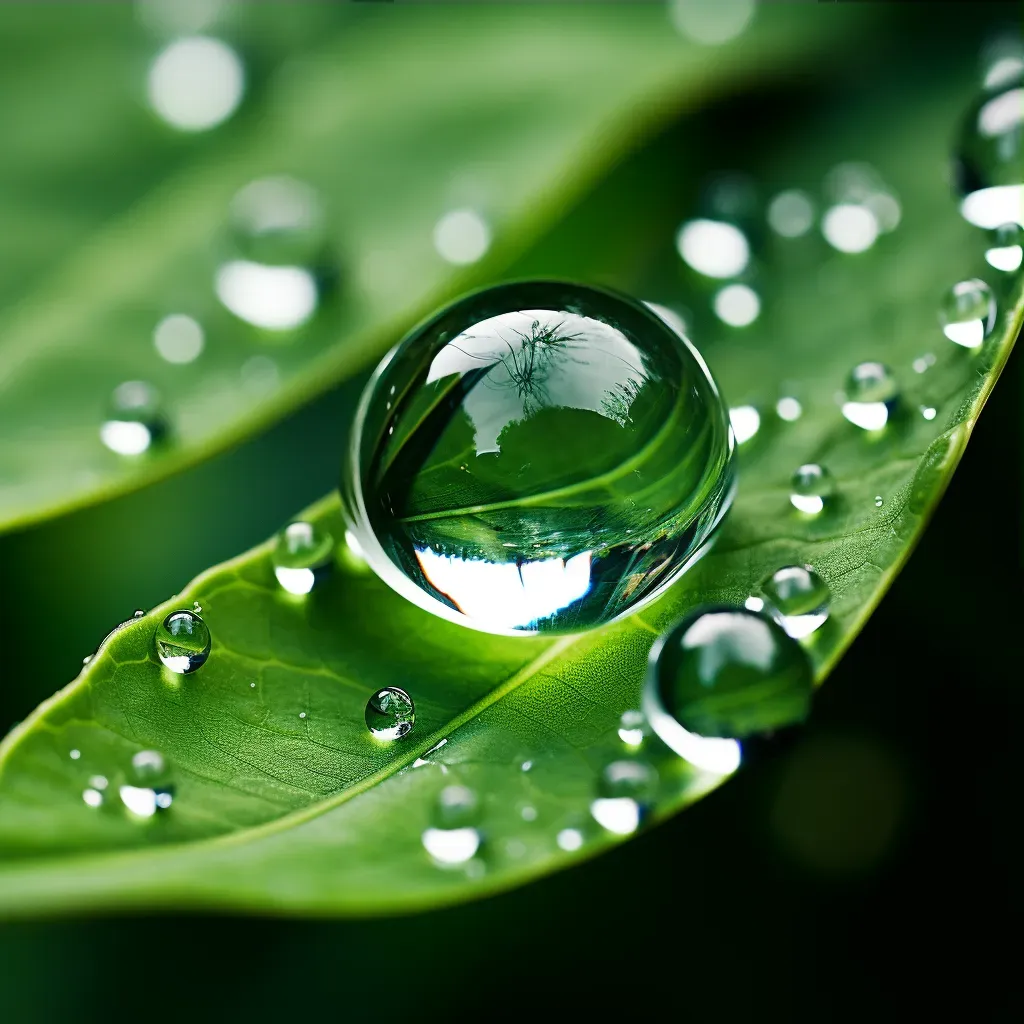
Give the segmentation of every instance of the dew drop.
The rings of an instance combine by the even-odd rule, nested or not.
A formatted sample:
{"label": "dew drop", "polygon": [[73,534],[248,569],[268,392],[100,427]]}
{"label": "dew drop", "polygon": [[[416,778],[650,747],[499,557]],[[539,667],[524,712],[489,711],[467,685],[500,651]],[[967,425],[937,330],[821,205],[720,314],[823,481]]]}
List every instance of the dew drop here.
{"label": "dew drop", "polygon": [[885,427],[896,406],[900,390],[890,369],[881,363],[872,361],[859,364],[851,371],[846,383],[842,413],[849,422],[865,430],[874,431]]}
{"label": "dew drop", "polygon": [[437,864],[444,865],[464,864],[476,855],[481,843],[481,835],[479,829],[480,809],[478,797],[471,789],[460,785],[450,785],[442,789],[432,811],[430,825],[422,834],[421,840],[424,847]]}
{"label": "dew drop", "polygon": [[415,603],[451,620],[499,634],[584,629],[630,613],[688,568],[712,535],[730,503],[733,491],[732,450],[724,407],[703,361],[689,344],[646,307],[629,299],[582,286],[542,282],[498,286],[460,300],[414,331],[381,366],[362,397],[343,491],[349,525],[370,564],[385,582]]}
{"label": "dew drop", "polygon": [[309,593],[329,576],[332,566],[334,543],[331,535],[314,524],[302,520],[289,524],[279,535],[272,557],[275,575],[281,587],[293,595],[304,595]]}
{"label": "dew drop", "polygon": [[301,719],[305,719],[307,716],[306,717],[306,712],[300,712],[298,717]]}
{"label": "dew drop", "polygon": [[935,407],[927,405],[921,405],[919,408],[920,413],[925,420],[930,421],[934,420],[937,414],[937,410]]}
{"label": "dew drop", "polygon": [[956,283],[944,296],[940,307],[939,318],[945,336],[956,344],[971,349],[979,347],[991,331],[996,321],[996,303],[992,291],[986,283],[978,279],[971,279]]}
{"label": "dew drop", "polygon": [[136,752],[131,761],[130,784],[120,785],[118,792],[122,803],[134,818],[148,819],[158,812],[169,808],[173,801],[174,791],[169,764],[163,754],[155,750],[149,749]]}
{"label": "dew drop", "polygon": [[188,674],[196,671],[206,663],[211,649],[211,634],[203,619],[191,610],[179,610],[170,613],[156,630],[155,643],[157,654],[162,664],[176,674]]}
{"label": "dew drop", "polygon": [[749,405],[730,408],[729,413],[730,424],[736,443],[740,445],[747,443],[756,435],[760,427],[760,415],[756,407]]}
{"label": "dew drop", "polygon": [[100,437],[106,447],[119,455],[132,456],[143,454],[155,443],[163,439],[167,432],[167,425],[158,393],[150,384],[140,381],[127,381],[117,387],[111,397],[106,418],[100,429]]}
{"label": "dew drop", "polygon": [[590,805],[591,816],[607,831],[620,835],[627,835],[635,832],[650,809],[657,791],[658,777],[656,772],[649,764],[634,760],[616,760],[606,766],[599,777],[597,795]]}
{"label": "dew drop", "polygon": [[763,610],[765,604],[764,599],[755,595],[751,595],[746,598],[744,602],[744,608],[750,611],[759,612]]}
{"label": "dew drop", "polygon": [[682,258],[691,268],[708,277],[720,279],[736,277],[746,268],[750,258],[750,247],[746,236],[740,228],[731,223],[707,219],[697,219],[686,222],[680,227],[676,240],[677,250]]}
{"label": "dew drop", "polygon": [[617,732],[620,739],[628,748],[637,748],[643,744],[646,728],[646,724],[642,712],[634,708],[623,712],[620,718]]}
{"label": "dew drop", "polygon": [[104,801],[104,797],[103,793],[93,788],[89,787],[84,790],[82,794],[82,799],[89,807],[96,808],[100,807]]}
{"label": "dew drop", "polygon": [[451,264],[459,266],[468,265],[479,261],[488,251],[491,241],[491,232],[488,224],[476,211],[469,209],[455,209],[442,216],[435,226],[433,234],[433,243],[435,249],[442,259]]}
{"label": "dew drop", "polygon": [[81,756],[81,752],[76,748],[70,750],[69,755],[72,760],[78,760]]}
{"label": "dew drop", "polygon": [[536,808],[531,805],[526,805],[520,808],[520,815],[523,821],[532,822],[536,820],[538,816],[538,812]]}
{"label": "dew drop", "polygon": [[147,86],[149,103],[156,114],[169,125],[182,131],[195,132],[211,129],[229,118],[237,108],[244,94],[245,78],[242,62],[236,52],[224,42],[207,36],[192,36],[175,40],[157,55],[149,68]]}
{"label": "dew drop", "polygon": [[203,329],[197,321],[185,314],[173,314],[163,318],[156,326],[153,335],[153,343],[159,355],[166,361],[173,364],[187,364],[194,361],[202,352],[205,341]]}
{"label": "dew drop", "polygon": [[713,299],[714,312],[723,323],[735,327],[745,327],[754,322],[760,314],[760,298],[754,290],[745,284],[735,283],[726,286],[717,292]]}
{"label": "dew drop", "polygon": [[787,395],[786,397],[780,398],[776,404],[776,414],[783,420],[787,422],[794,422],[800,418],[803,412],[802,406],[798,399]]}
{"label": "dew drop", "polygon": [[876,495],[874,499],[874,504],[876,508],[881,507],[884,503],[884,498],[880,495]]}
{"label": "dew drop", "polygon": [[364,715],[366,726],[375,738],[382,741],[390,741],[402,738],[411,732],[415,723],[415,712],[413,700],[405,691],[397,687],[385,687],[376,691],[367,702]]}
{"label": "dew drop", "polygon": [[531,770],[533,766],[533,761],[527,760],[522,762],[521,769],[523,772],[527,772]]}
{"label": "dew drop", "polygon": [[584,838],[582,833],[578,829],[572,828],[566,828],[559,831],[556,837],[556,842],[559,848],[567,852],[573,852],[578,850],[582,847]]}
{"label": "dew drop", "polygon": [[849,203],[841,203],[829,208],[824,215],[822,222],[822,233],[828,243],[837,250],[844,253],[859,253],[868,250],[876,241],[880,228],[877,218],[870,208],[864,205]]}
{"label": "dew drop", "polygon": [[699,769],[721,775],[737,770],[741,761],[741,740],[803,721],[809,710],[813,686],[810,664],[800,645],[769,617],[742,609],[719,606],[695,610],[660,638],[651,650],[643,694],[643,710],[654,732],[674,752]]}
{"label": "dew drop", "polygon": [[792,189],[778,193],[769,204],[767,214],[769,225],[778,234],[787,238],[795,238],[806,234],[813,227],[815,213],[813,201],[807,193],[800,190]]}
{"label": "dew drop", "polygon": [[831,595],[828,585],[810,565],[791,565],[779,569],[761,585],[761,590],[767,600],[768,610],[789,636],[795,639],[806,638],[828,620]]}
{"label": "dew drop", "polygon": [[1016,223],[1007,223],[994,229],[989,233],[985,253],[985,261],[995,269],[1008,274],[1014,273],[1020,269],[1024,260],[1024,227]]}

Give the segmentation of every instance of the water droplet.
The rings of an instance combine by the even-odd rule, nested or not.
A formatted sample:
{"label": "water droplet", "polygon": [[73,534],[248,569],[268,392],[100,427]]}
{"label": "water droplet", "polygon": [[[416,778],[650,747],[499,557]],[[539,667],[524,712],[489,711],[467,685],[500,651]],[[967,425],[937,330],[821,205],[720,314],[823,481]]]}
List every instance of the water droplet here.
{"label": "water droplet", "polygon": [[72,760],[78,760],[81,756],[81,752],[76,748],[70,750],[69,755]]}
{"label": "water droplet", "polygon": [[104,775],[91,775],[88,781],[90,787],[101,792],[106,790],[109,784],[109,780]]}
{"label": "water droplet", "polygon": [[201,605],[197,599],[193,603],[193,611],[197,614],[201,614],[203,610]]}
{"label": "water droplet", "polygon": [[937,411],[935,407],[926,405],[922,405],[918,408],[923,418],[926,420],[931,421],[935,419],[937,414]]}
{"label": "water droplet", "polygon": [[778,234],[787,238],[799,237],[807,233],[813,225],[815,212],[813,201],[807,193],[801,190],[791,189],[778,193],[769,204],[767,214],[769,225]]}
{"label": "water droplet", "polygon": [[744,602],[744,608],[750,611],[756,612],[760,612],[763,610],[765,603],[763,599],[754,595],[751,595],[746,598]]}
{"label": "water droplet", "polygon": [[591,288],[553,283],[524,283],[491,288],[454,303],[408,337],[378,370],[361,402],[344,489],[348,521],[369,561],[384,581],[421,607],[475,628],[504,633],[587,628],[629,613],[685,570],[706,544],[732,499],[732,451],[724,408],[704,363],[688,343],[641,304]]}
{"label": "water droplet", "polygon": [[533,766],[533,761],[527,760],[521,763],[521,769],[523,772],[527,772],[531,770]]}
{"label": "water droplet", "polygon": [[100,437],[106,447],[120,455],[132,456],[141,454],[148,450],[152,444],[162,439],[167,434],[167,424],[163,414],[159,395],[150,384],[140,381],[128,381],[118,386],[111,395],[107,416],[100,429]]}
{"label": "water droplet", "polygon": [[306,717],[306,712],[300,712],[298,717],[301,719],[305,719],[307,716]]}
{"label": "water droplet", "polygon": [[859,253],[868,250],[875,242],[881,228],[877,218],[870,208],[864,205],[849,203],[841,203],[831,207],[826,211],[822,220],[822,233],[827,242],[838,251],[846,253]]}
{"label": "water droplet", "polygon": [[751,405],[745,405],[731,408],[729,412],[730,423],[736,443],[742,445],[751,440],[758,432],[760,425],[760,415],[757,409]]}
{"label": "water droplet", "polygon": [[163,665],[176,674],[189,674],[201,668],[207,661],[211,648],[211,635],[209,629],[201,617],[189,610],[178,610],[169,614],[158,628],[155,635],[155,643],[158,656]]}
{"label": "water droplet", "polygon": [[327,578],[331,570],[334,542],[330,534],[310,522],[298,521],[290,524],[279,535],[272,558],[276,577],[280,585],[292,595],[306,595]]}
{"label": "water droplet", "polygon": [[478,826],[480,815],[479,802],[475,793],[467,787],[452,784],[441,791],[432,813],[430,826],[422,833],[422,845],[436,862],[443,865],[463,864],[475,856],[480,846],[481,836]]}
{"label": "water droplet", "polygon": [[82,662],[83,666],[88,665],[92,661],[94,656],[92,653],[83,657]]}
{"label": "water droplet", "polygon": [[828,618],[831,595],[828,585],[810,565],[792,565],[781,568],[762,584],[761,588],[767,600],[769,611],[791,638],[800,639],[808,636],[818,629]]}
{"label": "water droplet", "polygon": [[183,131],[194,132],[211,129],[231,117],[241,101],[245,86],[245,76],[241,60],[232,48],[220,40],[204,36],[192,36],[175,40],[157,55],[149,68],[147,88],[150,105],[158,116],[173,127]]}
{"label": "water droplet", "polygon": [[531,805],[525,805],[520,810],[521,819],[527,822],[532,822],[536,820],[538,816],[538,812],[536,808]]}
{"label": "water droplet", "polygon": [[678,253],[688,265],[705,276],[719,279],[737,277],[746,267],[750,258],[750,247],[746,236],[740,228],[727,222],[704,219],[686,221],[679,230],[676,241]]}
{"label": "water droplet", "polygon": [[137,618],[136,619],[144,617],[146,615],[146,611],[143,609],[136,609],[133,613],[133,618]]}
{"label": "water droplet", "polygon": [[258,685],[254,682],[250,682],[250,688],[256,688],[256,685]]}
{"label": "water droplet", "polygon": [[995,269],[1005,273],[1014,273],[1020,269],[1024,260],[1024,228],[1015,223],[1007,223],[992,230],[989,235],[985,255],[986,262]]}
{"label": "water droplet", "polygon": [[756,12],[756,0],[670,0],[669,13],[672,23],[680,34],[699,45],[718,46],[737,38],[748,27]]}
{"label": "water droplet", "polygon": [[202,352],[205,341],[204,333],[199,323],[191,317],[183,314],[173,314],[163,318],[157,325],[153,334],[153,343],[159,355],[166,361],[173,364],[186,364],[194,361]]}
{"label": "water droplet", "polygon": [[925,373],[929,368],[935,364],[936,358],[934,354],[930,353],[929,353],[915,359],[912,365],[915,372],[921,374]]}
{"label": "water droplet", "polygon": [[965,348],[978,348],[994,327],[996,317],[996,303],[992,291],[986,283],[978,279],[971,279],[956,283],[944,296],[940,309],[939,317],[943,332],[949,340]]}
{"label": "water droplet", "polygon": [[620,718],[618,729],[618,736],[627,747],[635,748],[641,746],[644,740],[646,724],[642,712],[634,709],[624,711]]}
{"label": "water droplet", "polygon": [[311,318],[318,304],[317,284],[312,272],[304,267],[282,266],[269,266],[245,260],[235,260],[224,264],[217,271],[215,285],[217,296],[229,311],[254,326],[270,331],[286,331],[300,327]]}
{"label": "water droplet", "polygon": [[874,501],[875,507],[881,507],[884,503],[884,498],[880,495],[876,495]]}
{"label": "water droplet", "polygon": [[787,396],[779,399],[776,405],[776,414],[782,419],[787,422],[794,422],[801,417],[803,410],[801,403],[794,397]]}
{"label": "water droplet", "polygon": [[733,327],[744,327],[754,322],[760,314],[760,299],[756,292],[745,284],[735,283],[726,286],[716,293],[713,300],[713,309],[720,320]]}
{"label": "water droplet", "polygon": [[865,430],[874,431],[885,427],[896,405],[899,394],[899,388],[891,370],[882,363],[870,361],[859,364],[852,370],[847,380],[842,407],[843,416],[851,423]]}
{"label": "water droplet", "polygon": [[580,849],[583,844],[583,835],[578,829],[572,828],[566,828],[559,831],[556,838],[557,845],[563,850],[567,852],[573,852]]}
{"label": "water droplet", "polygon": [[590,805],[591,815],[604,829],[615,834],[626,835],[636,831],[653,802],[657,789],[658,779],[656,771],[644,762],[633,760],[616,760],[607,765],[599,776],[597,797]]}
{"label": "water droplet", "polygon": [[491,241],[491,233],[487,222],[473,209],[457,209],[448,212],[437,222],[433,234],[433,241],[436,252],[447,262],[459,266],[472,264],[480,260],[488,251]]}
{"label": "water droplet", "polygon": [[169,765],[163,754],[152,749],[139,751],[133,756],[131,764],[130,783],[119,787],[119,797],[126,808],[135,818],[150,819],[154,814],[171,806],[174,793]]}
{"label": "water droplet", "polygon": [[810,665],[802,647],[769,617],[734,607],[711,607],[694,611],[660,638],[651,650],[644,687],[643,710],[653,730],[668,747],[695,767],[718,774],[734,772],[741,762],[741,740],[802,721],[808,713],[814,684]]}
{"label": "water droplet", "polygon": [[85,789],[82,794],[83,801],[90,807],[97,808],[101,806],[105,800],[102,792],[90,787]]}
{"label": "water droplet", "polygon": [[1024,72],[1020,71],[1001,82],[996,89],[985,92],[969,110],[964,122],[954,159],[955,180],[962,198],[960,212],[971,223],[983,228],[993,229],[1009,222],[1024,224],[1024,92]]}
{"label": "water droplet", "polygon": [[385,687],[375,692],[367,702],[364,715],[367,728],[377,740],[390,741],[402,738],[411,732],[415,723],[415,712],[413,700],[405,691],[397,687]]}

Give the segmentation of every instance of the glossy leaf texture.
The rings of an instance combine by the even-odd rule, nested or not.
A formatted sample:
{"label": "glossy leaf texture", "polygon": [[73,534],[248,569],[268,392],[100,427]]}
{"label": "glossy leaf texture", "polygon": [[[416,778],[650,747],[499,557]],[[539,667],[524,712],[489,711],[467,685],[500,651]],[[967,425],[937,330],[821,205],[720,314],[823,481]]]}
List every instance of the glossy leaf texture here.
{"label": "glossy leaf texture", "polygon": [[[675,111],[752,74],[749,56],[756,50],[758,75],[786,66],[802,53],[819,58],[863,17],[807,18],[785,10],[762,12],[757,28],[723,50],[702,49],[681,38],[657,5],[396,7],[317,4],[234,9],[210,29],[233,45],[245,67],[248,90],[237,115],[206,133],[176,133],[145,108],[146,64],[166,41],[146,36],[128,5],[88,6],[71,14],[49,41],[40,39],[43,22],[9,7],[0,14],[0,30],[15,51],[47,57],[6,63],[0,83],[20,100],[0,113],[8,153],[2,173],[6,231],[0,250],[12,270],[0,282],[0,529],[30,522],[140,486],[224,449],[365,365],[446,296],[503,267],[554,222],[562,209],[632,145]],[[246,184],[267,177],[291,177],[314,188],[323,206],[323,245],[313,266],[292,267],[275,277],[248,261],[227,227],[229,203]],[[113,390],[128,381],[148,382],[161,397],[161,435],[143,454],[117,454],[100,440]],[[474,267],[445,262],[432,241],[436,225],[450,211],[469,211],[478,240]],[[200,325],[206,345],[194,361],[166,362],[154,346],[155,327],[170,315],[185,315]],[[491,237],[483,258],[479,238],[481,221]],[[139,448],[131,438],[114,444],[121,453]]]}
{"label": "glossy leaf texture", "polygon": [[[435,619],[400,599],[341,550],[332,578],[303,598],[286,594],[274,580],[272,541],[200,576],[176,598],[112,634],[71,686],[47,701],[7,738],[0,753],[0,906],[6,914],[57,913],[76,908],[215,906],[314,914],[378,914],[438,905],[508,888],[600,852],[621,839],[595,823],[589,811],[600,769],[629,752],[618,732],[621,712],[638,707],[645,660],[654,638],[687,611],[704,602],[742,603],[782,564],[810,563],[832,588],[832,617],[806,644],[819,682],[854,637],[907,557],[948,480],[1019,330],[1024,309],[1019,277],[999,278],[983,260],[984,236],[959,218],[943,174],[957,122],[974,86],[969,74],[943,71],[931,78],[892,76],[838,121],[828,97],[793,130],[782,150],[773,139],[735,159],[767,194],[796,185],[816,194],[827,171],[852,155],[872,163],[902,203],[902,222],[864,253],[838,253],[815,231],[794,240],[765,236],[746,281],[762,296],[762,314],[746,328],[729,328],[710,315],[715,286],[683,271],[673,245],[679,218],[694,214],[697,174],[683,181],[668,159],[679,139],[662,139],[618,171],[516,268],[521,273],[573,276],[617,284],[647,299],[680,307],[732,406],[753,402],[761,411],[761,430],[740,449],[740,492],[715,548],[659,602],[606,629],[552,640],[490,637]],[[420,840],[439,791],[452,783],[470,787],[481,800],[479,852],[465,863],[441,867]],[[138,750],[161,750],[175,767],[174,805],[144,821],[132,820],[115,797],[91,808],[82,796],[100,774],[115,793]],[[980,351],[970,352],[944,338],[937,318],[942,295],[954,281],[987,277],[999,295],[998,321]],[[843,419],[835,394],[856,362],[881,358],[892,368],[901,396],[885,431],[869,434]],[[152,647],[154,630],[166,614],[199,601],[214,638],[209,662],[194,675],[174,678],[161,668]],[[636,754],[659,772],[652,819],[675,813],[721,781],[691,768],[649,736]],[[390,746],[374,742],[362,720],[366,699],[381,686],[399,686],[416,699],[416,729]],[[827,465],[838,483],[836,501],[818,517],[806,518],[789,505],[792,470],[811,460]],[[711,147],[723,110],[687,125],[683,140],[708,139],[704,170],[717,170],[722,154]],[[306,515],[339,538],[343,531],[335,498],[329,497]],[[798,398],[803,413],[791,422],[774,412],[779,397]],[[865,117],[884,96],[887,118]],[[891,147],[891,123],[901,124],[901,146]]]}

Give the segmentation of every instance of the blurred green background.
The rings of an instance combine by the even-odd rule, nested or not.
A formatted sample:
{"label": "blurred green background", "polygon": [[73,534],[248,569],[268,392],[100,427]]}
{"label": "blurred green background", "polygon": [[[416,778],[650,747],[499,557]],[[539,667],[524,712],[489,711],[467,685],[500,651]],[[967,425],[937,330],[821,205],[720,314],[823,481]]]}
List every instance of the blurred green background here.
{"label": "blurred green background", "polygon": [[[298,1013],[428,1019],[597,1007],[720,1019],[889,1019],[900,1010],[966,997],[979,1020],[1011,1019],[1011,950],[998,935],[1020,908],[1012,833],[1014,750],[1022,708],[1014,655],[1020,582],[1021,369],[1019,353],[1007,368],[946,497],[910,563],[818,698],[810,725],[793,748],[738,778],[689,812],[591,863],[498,898],[416,917],[346,922],[168,916],[0,924],[0,999],[13,1020],[87,1020],[138,1013],[263,1019]],[[7,640],[0,672],[0,727],[7,728],[76,674],[83,658],[115,623],[165,598],[203,568],[265,538],[298,509],[335,486],[346,423],[363,378],[357,378],[319,399],[262,435],[194,469],[130,495],[0,539],[0,610]],[[743,87],[668,129],[651,145],[672,156],[693,143],[721,151],[725,167],[741,150],[781,137],[811,108],[859,94],[901,62],[903,75],[928,79],[978,64],[986,42],[1019,25],[1020,6],[956,4],[881,11],[862,45],[759,89]],[[102,131],[76,168],[64,166],[59,135],[22,166],[52,224],[49,233],[3,230],[0,301],[8,303],[64,249],[142,194],[152,163],[170,166],[204,141],[161,135],[141,115],[118,126],[139,136],[138,163],[106,164]],[[52,108],[13,89],[17,62],[36,61],[53,69],[54,104],[71,96],[59,69],[74,56],[73,18],[89,19],[88,5],[25,7],[0,15],[0,44],[10,60],[0,76],[0,105],[12,119]],[[267,37],[289,21],[256,4],[231,16],[258,95],[260,72],[281,51],[301,54],[333,16],[330,5],[295,20],[291,38]],[[153,44],[126,15],[124,32],[137,34],[138,66],[115,66],[93,53],[91,75],[134,98]],[[615,281],[627,276],[612,253],[587,262],[590,277]],[[683,188],[664,208],[682,216],[693,196]],[[91,196],[88,216],[68,190]],[[608,223],[622,222],[631,211],[608,209]]]}

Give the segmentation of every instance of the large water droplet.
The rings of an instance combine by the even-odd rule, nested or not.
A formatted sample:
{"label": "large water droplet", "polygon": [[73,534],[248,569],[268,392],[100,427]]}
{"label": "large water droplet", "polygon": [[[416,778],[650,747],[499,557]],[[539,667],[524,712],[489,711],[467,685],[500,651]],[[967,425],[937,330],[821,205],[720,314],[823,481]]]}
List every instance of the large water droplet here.
{"label": "large water droplet", "polygon": [[155,635],[155,645],[159,660],[175,674],[189,674],[201,668],[209,657],[212,639],[209,629],[201,617],[191,610],[178,610],[169,614],[158,628]]}
{"label": "large water droplet", "polygon": [[981,227],[992,229],[1008,222],[1024,224],[1024,72],[1019,71],[1005,79],[994,89],[983,94],[969,110],[964,122],[954,160],[956,184],[962,197],[961,213],[970,222]]}
{"label": "large water droplet", "polygon": [[735,770],[741,762],[740,740],[802,721],[809,710],[813,684],[811,669],[803,649],[776,623],[762,614],[730,607],[697,609],[666,633],[652,648],[644,687],[643,710],[653,730],[672,750],[696,767],[721,775]]}
{"label": "large water droplet", "polygon": [[192,36],[175,40],[157,55],[150,67],[147,81],[149,102],[156,114],[173,127],[183,131],[193,132],[207,130],[221,123],[234,113],[244,94],[245,78],[242,63],[235,51],[219,39],[202,36]]}
{"label": "large water droplet", "polygon": [[980,346],[995,324],[996,316],[996,303],[992,291],[986,283],[977,278],[959,282],[949,289],[943,298],[939,313],[940,324],[947,338],[960,346],[973,349]]}
{"label": "large water droplet", "polygon": [[657,791],[658,777],[656,772],[649,764],[634,760],[616,760],[606,766],[599,777],[597,795],[590,805],[591,814],[602,827],[615,834],[626,835],[636,831],[653,802]]}
{"label": "large water droplet", "polygon": [[466,786],[450,785],[442,790],[434,806],[429,827],[424,831],[421,838],[423,846],[435,861],[443,865],[461,864],[471,859],[480,848],[481,836],[479,829],[480,807],[476,794]]}
{"label": "large water droplet", "polygon": [[142,454],[154,443],[164,438],[167,432],[167,423],[163,413],[159,393],[149,384],[142,381],[127,381],[118,386],[112,394],[106,418],[100,429],[101,440],[110,450],[122,455],[130,456]]}
{"label": "large water droplet", "polygon": [[402,738],[410,733],[415,723],[415,715],[414,702],[407,692],[397,687],[385,687],[376,691],[367,702],[364,715],[366,726],[377,740],[390,741]]}
{"label": "large water droplet", "polygon": [[995,269],[1008,274],[1014,273],[1020,269],[1024,260],[1024,227],[1015,223],[1007,223],[994,229],[989,233],[985,253],[986,262]]}
{"label": "large water droplet", "polygon": [[762,584],[761,589],[769,603],[768,609],[789,635],[795,639],[807,637],[821,626],[828,618],[831,593],[827,584],[810,565],[792,565],[781,568]]}
{"label": "large water droplet", "polygon": [[871,361],[858,364],[851,372],[846,383],[842,413],[847,420],[860,428],[871,431],[883,429],[895,408],[899,395],[898,385],[891,371],[882,363]]}
{"label": "large water droplet", "polygon": [[308,594],[329,575],[332,565],[334,542],[331,535],[309,522],[299,521],[289,524],[279,535],[273,555],[274,572],[280,585],[289,592],[296,595]]}
{"label": "large water droplet", "polygon": [[543,282],[495,287],[458,301],[409,336],[379,368],[361,401],[344,492],[351,527],[368,560],[384,581],[421,606],[460,623],[495,632],[574,630],[603,623],[634,609],[683,572],[703,549],[732,500],[732,448],[725,409],[703,361],[690,345],[643,305],[592,288]]}

